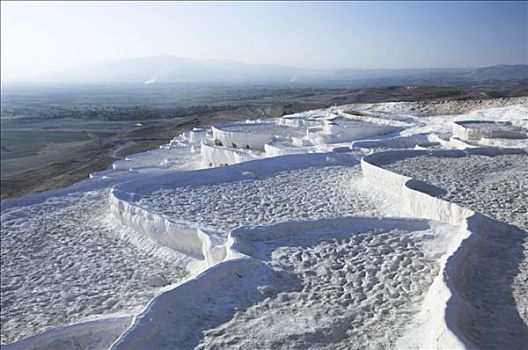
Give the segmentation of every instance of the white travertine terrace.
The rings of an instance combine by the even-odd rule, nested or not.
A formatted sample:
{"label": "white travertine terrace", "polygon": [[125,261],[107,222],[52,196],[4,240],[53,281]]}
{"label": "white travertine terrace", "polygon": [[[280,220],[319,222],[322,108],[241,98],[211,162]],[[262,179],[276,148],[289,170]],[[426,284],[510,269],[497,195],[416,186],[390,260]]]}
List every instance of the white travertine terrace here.
{"label": "white travertine terrace", "polygon": [[340,114],[336,109],[326,113],[291,115],[285,116],[276,120],[226,124],[213,126],[211,136],[203,141],[201,149],[202,165],[206,167],[229,165],[245,161],[294,153],[319,152],[331,149],[329,145],[337,144],[397,132],[401,127],[354,120]]}
{"label": "white travertine terrace", "polygon": [[479,140],[483,138],[521,139],[525,139],[528,138],[527,134],[519,127],[512,126],[512,123],[502,122],[466,120],[468,121],[457,121],[453,123],[453,136],[460,138],[460,139],[469,141],[474,140]]}
{"label": "white travertine terrace", "polygon": [[[115,162],[113,167],[73,187],[2,204],[2,266],[10,269],[2,277],[2,293],[10,296],[2,311],[2,344],[12,342],[5,349],[58,348],[297,348],[348,349],[369,346],[376,348],[436,349],[471,348],[521,348],[527,343],[528,293],[525,283],[528,272],[525,195],[525,173],[528,139],[521,137],[528,110],[527,103],[472,112],[465,115],[420,117],[405,112],[406,104],[392,103],[309,111],[271,120],[218,125],[208,129],[195,129],[178,136],[168,145]],[[69,303],[54,291],[63,287],[52,272],[71,263],[79,269],[62,269],[64,283],[89,278],[94,287],[65,298],[80,302]],[[460,172],[460,179],[480,191],[477,200],[450,183],[450,170]],[[6,251],[6,246],[27,246],[26,237],[40,237],[31,257]],[[125,263],[136,270],[127,284]],[[71,306],[61,318],[53,316],[64,305]],[[27,301],[37,312],[21,313]],[[502,166],[508,172],[500,175],[497,166]],[[28,271],[28,260],[36,264]],[[81,261],[70,261],[77,254]]]}

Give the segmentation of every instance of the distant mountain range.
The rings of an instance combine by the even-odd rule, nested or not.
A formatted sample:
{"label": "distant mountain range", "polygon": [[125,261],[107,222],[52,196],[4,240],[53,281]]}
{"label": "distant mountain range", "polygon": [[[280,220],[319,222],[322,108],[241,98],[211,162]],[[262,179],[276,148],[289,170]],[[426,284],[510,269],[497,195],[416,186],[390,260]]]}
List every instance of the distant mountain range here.
{"label": "distant mountain range", "polygon": [[228,60],[199,60],[170,56],[157,56],[144,58],[108,61],[103,63],[82,67],[55,75],[39,78],[40,81],[96,83],[141,83],[145,84],[166,83],[278,83],[349,85],[379,85],[422,84],[445,85],[471,83],[483,83],[492,81],[519,80],[528,79],[528,65],[497,65],[479,68],[447,69],[343,69],[332,70],[312,69],[304,69],[280,65],[249,64]]}

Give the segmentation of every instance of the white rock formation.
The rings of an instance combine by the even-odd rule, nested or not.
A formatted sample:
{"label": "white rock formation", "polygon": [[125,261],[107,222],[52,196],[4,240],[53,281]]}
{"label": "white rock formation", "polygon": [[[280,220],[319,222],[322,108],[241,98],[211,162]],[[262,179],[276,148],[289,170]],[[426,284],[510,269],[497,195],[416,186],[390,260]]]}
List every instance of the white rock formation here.
{"label": "white rock formation", "polygon": [[[461,115],[423,116],[410,110],[420,104],[390,103],[309,111],[267,121],[233,123],[187,132],[162,147],[115,162],[113,167],[71,187],[2,203],[2,280],[2,342],[6,349],[35,348],[228,348],[364,348],[521,348],[526,342],[526,289],[521,281],[528,267],[526,248],[522,245],[526,232],[510,224],[526,223],[523,217],[512,220],[476,212],[474,204],[442,199],[442,186],[399,173],[393,164],[417,157],[448,159],[526,153],[527,139],[511,139],[510,127],[521,133],[526,123],[528,105],[490,108]],[[488,319],[490,314],[501,314],[495,329]],[[479,120],[477,128],[462,120]],[[501,276],[490,263],[503,268]],[[484,274],[495,280],[482,282]]]}

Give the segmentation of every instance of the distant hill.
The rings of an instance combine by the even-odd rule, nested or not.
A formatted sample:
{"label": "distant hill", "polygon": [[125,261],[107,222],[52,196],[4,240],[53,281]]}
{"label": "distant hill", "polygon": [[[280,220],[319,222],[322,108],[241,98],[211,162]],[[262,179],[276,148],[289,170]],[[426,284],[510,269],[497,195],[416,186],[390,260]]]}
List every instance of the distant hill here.
{"label": "distant hill", "polygon": [[147,84],[154,83],[176,83],[199,82],[256,81],[254,82],[281,81],[296,75],[300,71],[292,67],[273,65],[256,65],[227,60],[196,60],[172,56],[156,56],[152,57],[109,61],[98,64],[82,67],[59,74],[41,78],[47,80],[81,82],[96,82],[143,83]]}
{"label": "distant hill", "polygon": [[252,83],[345,84],[360,85],[421,84],[431,84],[442,85],[483,82],[497,80],[517,80],[528,79],[528,65],[497,65],[488,67],[460,69],[349,69],[327,70],[303,69],[289,66],[250,64],[229,60],[198,60],[166,55],[143,58],[116,60],[83,67],[52,76],[42,77],[39,81],[51,81],[89,83],[142,83],[146,84],[163,83],[183,83],[202,82],[215,83],[219,82]]}
{"label": "distant hill", "polygon": [[492,80],[519,80],[528,79],[528,65],[507,65],[501,64],[497,65],[475,69],[465,75],[466,78],[473,79],[477,81]]}

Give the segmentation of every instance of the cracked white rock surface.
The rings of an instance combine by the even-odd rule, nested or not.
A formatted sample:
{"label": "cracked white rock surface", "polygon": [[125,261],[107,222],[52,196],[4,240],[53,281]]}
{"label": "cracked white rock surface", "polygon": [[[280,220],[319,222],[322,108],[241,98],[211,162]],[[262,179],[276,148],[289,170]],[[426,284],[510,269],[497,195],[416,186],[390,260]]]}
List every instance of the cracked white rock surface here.
{"label": "cracked white rock surface", "polygon": [[1,266],[2,270],[1,287],[1,335],[2,345],[37,333],[52,327],[65,326],[96,315],[127,314],[140,311],[161,287],[181,280],[186,274],[185,270],[163,260],[144,253],[120,237],[125,229],[108,217],[107,190],[103,190],[50,199],[41,204],[10,209],[2,212],[1,247]]}

